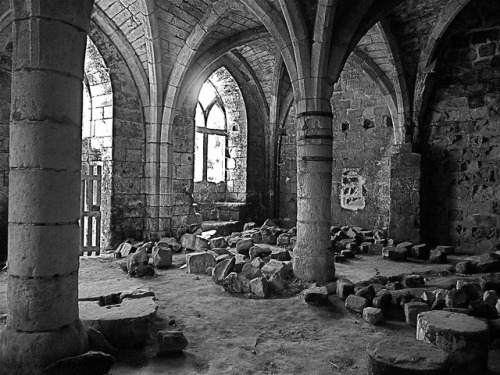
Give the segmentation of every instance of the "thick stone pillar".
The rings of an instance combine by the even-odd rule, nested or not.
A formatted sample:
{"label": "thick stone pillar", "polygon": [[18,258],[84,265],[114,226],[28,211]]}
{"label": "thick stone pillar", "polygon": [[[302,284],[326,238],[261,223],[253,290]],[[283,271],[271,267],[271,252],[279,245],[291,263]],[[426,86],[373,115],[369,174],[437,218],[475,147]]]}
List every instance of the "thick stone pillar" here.
{"label": "thick stone pillar", "polygon": [[[332,156],[333,130],[332,121],[333,117],[329,100],[314,99],[296,102],[297,114],[297,244],[294,250],[294,259],[293,263],[295,275],[304,280],[327,281],[332,279],[335,275],[334,254],[331,248],[330,232],[331,224]],[[314,108],[319,108],[322,110],[305,111],[312,101]]]}
{"label": "thick stone pillar", "polygon": [[80,354],[88,348],[88,339],[78,313],[78,276],[79,218],[83,63],[88,29],[93,0],[10,0],[13,18],[14,48],[10,137],[8,309],[7,327],[0,333],[0,373],[15,374],[39,374],[43,368],[62,358]]}

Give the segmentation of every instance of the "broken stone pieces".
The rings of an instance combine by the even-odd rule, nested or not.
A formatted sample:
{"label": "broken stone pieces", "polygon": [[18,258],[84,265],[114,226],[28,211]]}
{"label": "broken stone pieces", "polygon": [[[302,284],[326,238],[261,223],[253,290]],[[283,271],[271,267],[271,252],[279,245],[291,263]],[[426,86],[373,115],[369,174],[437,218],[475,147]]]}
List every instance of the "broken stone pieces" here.
{"label": "broken stone pieces", "polygon": [[197,274],[201,274],[205,273],[208,267],[216,267],[217,263],[214,257],[210,254],[206,252],[198,252],[196,253],[186,254],[186,258],[187,270],[188,273]]}
{"label": "broken stone pieces", "polygon": [[158,355],[163,356],[181,352],[187,347],[188,341],[184,335],[182,331],[170,331],[166,330],[164,331],[159,331],[157,334],[157,341],[159,346]]}
{"label": "broken stone pieces", "polygon": [[114,359],[111,355],[101,352],[92,351],[78,356],[66,358],[58,361],[48,367],[43,371],[43,375],[62,375],[66,374],[79,375],[86,375],[90,374],[97,375],[103,375],[108,374],[114,363]]}

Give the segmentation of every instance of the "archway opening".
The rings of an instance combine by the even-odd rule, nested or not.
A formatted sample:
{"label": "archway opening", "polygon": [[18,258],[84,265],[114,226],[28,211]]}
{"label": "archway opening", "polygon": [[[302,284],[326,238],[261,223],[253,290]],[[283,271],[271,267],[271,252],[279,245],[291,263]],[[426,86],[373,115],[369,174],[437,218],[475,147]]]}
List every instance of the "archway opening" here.
{"label": "archway opening", "polygon": [[81,207],[82,211],[81,224],[82,233],[81,242],[82,251],[90,252],[107,247],[111,236],[110,229],[111,205],[112,167],[113,107],[113,94],[109,70],[95,44],[88,37],[85,59],[85,70],[83,90],[82,131],[82,192]]}
{"label": "archway opening", "polygon": [[240,89],[235,79],[225,67],[221,67],[212,74],[204,83],[200,91],[196,105],[194,124],[195,128],[194,145],[194,200],[199,206],[203,221],[240,221],[245,219],[247,191],[247,116],[244,100]]}

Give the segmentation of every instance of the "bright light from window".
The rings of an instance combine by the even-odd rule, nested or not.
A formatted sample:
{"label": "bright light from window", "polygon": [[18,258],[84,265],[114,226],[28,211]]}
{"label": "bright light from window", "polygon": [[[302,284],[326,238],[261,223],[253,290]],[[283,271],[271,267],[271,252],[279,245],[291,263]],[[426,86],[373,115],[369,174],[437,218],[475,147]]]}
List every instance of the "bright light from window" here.
{"label": "bright light from window", "polygon": [[215,89],[212,84],[208,81],[203,85],[199,95],[199,101],[204,108],[207,108],[210,103],[214,100],[216,96],[216,92]]}
{"label": "bright light from window", "polygon": [[195,140],[195,145],[194,168],[194,181],[199,182],[203,180],[203,172],[204,158],[203,145],[204,135],[201,133],[196,133]]}
{"label": "bright light from window", "polygon": [[214,129],[225,130],[225,116],[223,111],[219,104],[215,104],[212,108],[207,119],[207,128]]}
{"label": "bright light from window", "polygon": [[208,142],[207,171],[207,180],[214,183],[223,182],[225,181],[225,137],[213,134],[209,134],[208,137]]}
{"label": "bright light from window", "polygon": [[196,110],[195,121],[195,126],[198,127],[205,127],[205,121],[203,112],[201,107],[198,103]]}

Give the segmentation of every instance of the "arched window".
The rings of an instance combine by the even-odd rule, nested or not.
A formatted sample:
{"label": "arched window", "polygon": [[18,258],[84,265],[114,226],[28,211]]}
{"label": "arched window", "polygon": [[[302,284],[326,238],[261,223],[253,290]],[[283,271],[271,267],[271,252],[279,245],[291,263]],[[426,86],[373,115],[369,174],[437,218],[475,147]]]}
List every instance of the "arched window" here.
{"label": "arched window", "polygon": [[195,123],[196,130],[195,143],[195,165],[194,178],[195,182],[205,181],[210,182],[217,183],[226,181],[226,159],[227,137],[227,122],[225,110],[223,102],[212,83],[208,80],[201,89],[196,110]]}

